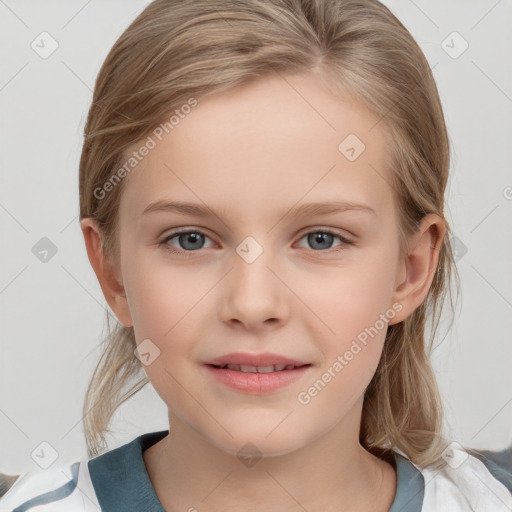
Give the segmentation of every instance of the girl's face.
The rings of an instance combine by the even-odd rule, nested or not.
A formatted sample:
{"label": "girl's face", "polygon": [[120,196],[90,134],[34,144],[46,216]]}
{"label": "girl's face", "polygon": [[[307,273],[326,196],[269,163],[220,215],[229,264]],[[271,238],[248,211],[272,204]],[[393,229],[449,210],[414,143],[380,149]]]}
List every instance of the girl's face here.
{"label": "girl's face", "polygon": [[[120,207],[120,276],[126,296],[128,313],[117,315],[126,326],[133,325],[148,378],[169,409],[169,420],[232,455],[253,445],[263,454],[276,455],[294,451],[331,432],[358,440],[364,390],[372,379],[381,355],[387,326],[405,318],[396,292],[406,277],[405,264],[400,260],[397,216],[385,160],[386,147],[379,120],[359,104],[334,97],[313,75],[267,78],[198,101],[197,107],[182,110],[174,127],[132,148],[134,152],[145,144],[151,148],[127,177]],[[267,375],[215,369],[206,362],[234,353],[272,354],[310,365],[302,369],[285,371],[291,379],[285,384],[276,370]],[[306,204],[339,202],[339,211],[303,210]],[[173,202],[190,203],[191,207],[170,207]],[[225,383],[231,376],[236,387]],[[344,208],[348,202],[362,206]]]}

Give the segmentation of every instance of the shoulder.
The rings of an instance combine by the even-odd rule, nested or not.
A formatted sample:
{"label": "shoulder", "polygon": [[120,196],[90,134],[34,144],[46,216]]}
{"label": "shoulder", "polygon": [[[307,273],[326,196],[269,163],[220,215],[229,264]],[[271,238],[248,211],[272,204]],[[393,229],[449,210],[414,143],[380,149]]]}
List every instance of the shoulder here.
{"label": "shoulder", "polygon": [[497,473],[490,470],[489,459],[482,460],[464,449],[456,443],[452,443],[450,450],[445,457],[446,463],[440,470],[430,467],[424,468],[421,472],[424,478],[425,490],[423,507],[422,512],[434,512],[440,510],[462,511],[471,510],[482,512],[490,510],[494,512],[510,512],[512,508],[512,492],[506,485],[506,481],[497,478]]}
{"label": "shoulder", "polygon": [[72,463],[63,463],[45,470],[39,469],[22,474],[11,487],[0,499],[0,512],[23,512],[27,511],[42,512],[98,512],[100,508],[89,476],[87,460],[83,460]]}
{"label": "shoulder", "polygon": [[165,512],[158,499],[147,473],[142,455],[144,451],[167,435],[170,431],[166,430],[143,434],[125,444],[89,459],[84,459],[78,462],[66,463],[43,470],[37,470],[20,476],[4,496],[0,500],[0,512],[97,512],[101,510],[117,511],[138,510]]}
{"label": "shoulder", "polygon": [[512,445],[508,448],[501,451],[479,450],[469,450],[469,452],[483,462],[494,477],[504,484],[512,494]]}

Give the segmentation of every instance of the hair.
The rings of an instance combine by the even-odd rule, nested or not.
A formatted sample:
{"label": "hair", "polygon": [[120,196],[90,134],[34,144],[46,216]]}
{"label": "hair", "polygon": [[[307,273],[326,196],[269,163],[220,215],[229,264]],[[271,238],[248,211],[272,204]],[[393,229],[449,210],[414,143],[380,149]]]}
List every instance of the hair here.
{"label": "hair", "polygon": [[[129,148],[143,139],[192,97],[199,99],[272,74],[319,74],[333,93],[359,102],[377,116],[385,134],[389,156],[386,162],[397,207],[401,256],[407,255],[409,237],[416,232],[424,216],[433,212],[445,221],[445,236],[435,244],[440,255],[431,286],[423,303],[401,322],[388,326],[380,362],[365,392],[359,438],[364,449],[384,458],[393,450],[403,452],[417,467],[438,466],[446,444],[443,433],[443,405],[430,359],[445,300],[449,294],[453,324],[452,276],[461,288],[450,240],[450,228],[444,213],[444,196],[450,168],[449,140],[437,87],[427,60],[410,33],[388,8],[376,0],[158,0],[151,2],[124,31],[109,52],[99,72],[85,126],[79,170],[80,219],[93,217],[101,229],[103,253],[115,268],[118,262],[118,211],[125,180],[119,180],[108,194],[97,194],[126,161]],[[118,323],[111,329],[107,310],[108,335],[103,339],[104,349],[88,387],[83,408],[86,441],[90,457],[106,448],[105,434],[116,409],[149,382],[135,353],[136,344],[133,329]],[[429,318],[431,330],[428,342],[425,335]]]}
{"label": "hair", "polygon": [[0,498],[6,494],[20,476],[21,475],[9,475],[2,473],[0,473]]}

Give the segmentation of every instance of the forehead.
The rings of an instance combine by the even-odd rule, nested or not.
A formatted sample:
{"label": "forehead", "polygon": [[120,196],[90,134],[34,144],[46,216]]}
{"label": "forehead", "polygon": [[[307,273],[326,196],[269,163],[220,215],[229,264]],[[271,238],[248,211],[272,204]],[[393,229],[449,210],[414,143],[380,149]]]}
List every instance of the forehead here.
{"label": "forehead", "polygon": [[[240,214],[261,213],[262,208],[282,210],[284,204],[292,205],[302,200],[307,201],[343,199],[369,203],[382,213],[393,208],[389,178],[386,171],[386,146],[381,122],[366,107],[350,99],[334,96],[316,75],[279,76],[273,75],[198,100],[197,106],[180,115],[179,122],[158,137],[150,134],[154,146],[129,174],[121,201],[121,210],[134,221],[150,202],[169,197],[177,200],[202,202],[214,209],[220,204],[227,213]],[[142,144],[134,144],[127,154],[140,148]]]}

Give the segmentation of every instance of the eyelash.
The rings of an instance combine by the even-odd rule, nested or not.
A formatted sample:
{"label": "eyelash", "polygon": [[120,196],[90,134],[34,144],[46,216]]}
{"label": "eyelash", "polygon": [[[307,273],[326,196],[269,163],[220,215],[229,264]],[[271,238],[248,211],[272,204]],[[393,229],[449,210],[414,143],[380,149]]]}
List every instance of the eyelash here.
{"label": "eyelash", "polygon": [[[158,244],[159,247],[173,254],[177,255],[192,254],[200,251],[202,249],[192,250],[177,250],[173,247],[168,245],[167,242],[180,235],[189,234],[199,234],[205,236],[206,238],[210,238],[208,235],[200,230],[195,229],[191,230],[174,231],[169,234],[162,240]],[[299,239],[301,240],[311,234],[325,234],[332,235],[343,243],[338,248],[322,250],[311,250],[316,253],[329,253],[327,254],[337,253],[341,251],[346,250],[347,246],[355,245],[355,243],[336,232],[329,229],[318,229],[306,233]]]}

